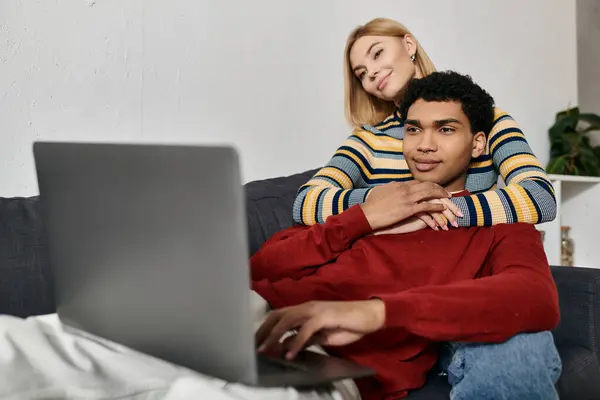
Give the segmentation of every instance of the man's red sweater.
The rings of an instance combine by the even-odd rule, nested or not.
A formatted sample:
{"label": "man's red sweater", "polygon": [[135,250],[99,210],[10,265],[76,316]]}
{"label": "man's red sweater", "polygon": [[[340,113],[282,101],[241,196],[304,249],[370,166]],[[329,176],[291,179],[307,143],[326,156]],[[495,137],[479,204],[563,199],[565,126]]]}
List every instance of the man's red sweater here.
{"label": "man's red sweater", "polygon": [[325,223],[311,226],[296,226],[275,234],[251,259],[252,288],[274,308],[296,305],[309,301],[364,300],[377,297],[385,301],[386,321],[383,329],[347,346],[326,348],[330,354],[353,360],[376,370],[377,374],[374,378],[361,379],[356,381],[363,400],[403,398],[409,390],[421,387],[425,382],[427,372],[435,365],[438,355],[438,343],[448,341],[471,342],[503,342],[518,333],[548,330],[556,326],[559,319],[558,296],[539,234],[532,225],[519,223],[498,225],[491,227],[456,228],[449,231],[422,230],[402,235],[368,235],[373,231],[358,204],[339,215],[329,217]]}

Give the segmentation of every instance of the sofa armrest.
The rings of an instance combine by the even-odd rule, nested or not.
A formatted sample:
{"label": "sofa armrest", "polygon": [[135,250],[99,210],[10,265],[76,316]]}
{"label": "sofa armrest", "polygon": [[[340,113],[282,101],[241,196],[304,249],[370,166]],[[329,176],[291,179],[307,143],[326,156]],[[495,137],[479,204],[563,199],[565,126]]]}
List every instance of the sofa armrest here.
{"label": "sofa armrest", "polygon": [[560,346],[583,347],[593,352],[597,358],[600,358],[599,348],[600,334],[600,269],[595,269],[575,267],[551,267],[553,276],[559,293],[561,320],[553,332],[556,344]]}

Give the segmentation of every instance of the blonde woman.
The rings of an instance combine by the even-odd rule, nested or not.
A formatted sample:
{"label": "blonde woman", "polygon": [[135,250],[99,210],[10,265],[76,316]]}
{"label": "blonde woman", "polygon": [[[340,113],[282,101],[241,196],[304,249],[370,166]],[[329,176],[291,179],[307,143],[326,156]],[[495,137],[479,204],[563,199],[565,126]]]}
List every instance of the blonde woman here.
{"label": "blonde woman", "polygon": [[[348,36],[345,52],[345,103],[347,119],[356,129],[335,153],[329,162],[301,187],[294,203],[293,215],[296,222],[307,225],[324,222],[328,216],[338,214],[354,205],[363,203],[368,196],[379,196],[395,190],[407,207],[413,206],[408,197],[410,188],[388,183],[407,181],[412,179],[402,152],[403,134],[403,123],[398,111],[398,103],[409,80],[426,76],[435,71],[435,67],[415,37],[399,22],[389,19],[377,18],[357,28]],[[531,150],[523,134],[511,116],[496,108],[494,125],[489,134],[485,153],[471,163],[465,188],[474,194],[468,197],[434,199],[429,201],[444,203],[443,211],[418,214],[423,223],[419,228],[448,229],[448,220],[455,226],[486,226],[514,222],[539,223],[554,220],[556,212],[554,190],[542,166]],[[506,188],[495,188],[499,174],[506,183]]]}

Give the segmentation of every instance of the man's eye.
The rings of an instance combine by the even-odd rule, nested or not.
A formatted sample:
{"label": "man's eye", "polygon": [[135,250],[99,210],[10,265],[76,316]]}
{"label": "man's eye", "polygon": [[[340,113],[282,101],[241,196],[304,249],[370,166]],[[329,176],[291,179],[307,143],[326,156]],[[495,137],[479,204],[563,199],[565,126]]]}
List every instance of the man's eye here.
{"label": "man's eye", "polygon": [[447,133],[451,133],[455,131],[454,128],[448,127],[442,127],[441,130],[442,132]]}
{"label": "man's eye", "polygon": [[415,127],[407,127],[405,132],[414,133],[418,132],[418,129]]}
{"label": "man's eye", "polygon": [[380,56],[383,51],[383,49],[379,49],[374,55],[374,59],[377,60],[379,56]]}

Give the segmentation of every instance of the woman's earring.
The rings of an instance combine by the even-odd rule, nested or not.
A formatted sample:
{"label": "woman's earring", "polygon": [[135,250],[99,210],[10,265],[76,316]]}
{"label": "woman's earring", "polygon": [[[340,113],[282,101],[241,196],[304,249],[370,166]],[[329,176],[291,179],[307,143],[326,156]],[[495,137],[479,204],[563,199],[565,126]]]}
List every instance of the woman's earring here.
{"label": "woman's earring", "polygon": [[410,56],[411,60],[414,62],[415,62],[416,56],[415,54],[414,54]]}

